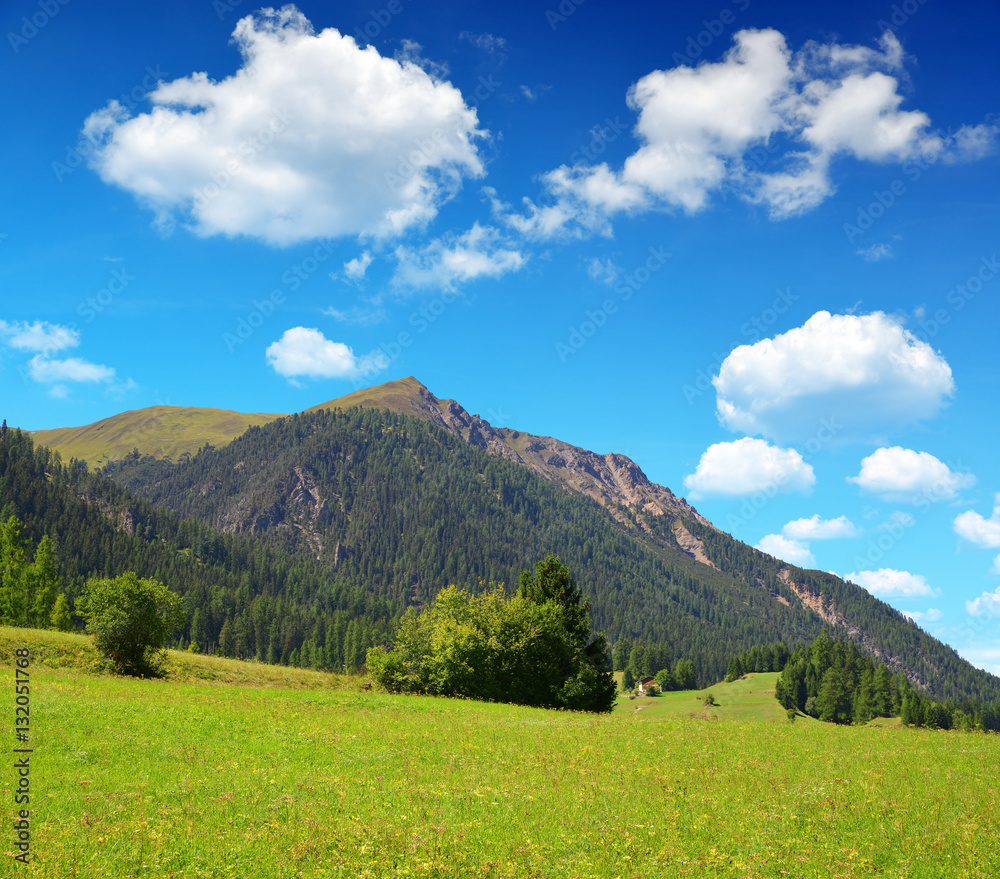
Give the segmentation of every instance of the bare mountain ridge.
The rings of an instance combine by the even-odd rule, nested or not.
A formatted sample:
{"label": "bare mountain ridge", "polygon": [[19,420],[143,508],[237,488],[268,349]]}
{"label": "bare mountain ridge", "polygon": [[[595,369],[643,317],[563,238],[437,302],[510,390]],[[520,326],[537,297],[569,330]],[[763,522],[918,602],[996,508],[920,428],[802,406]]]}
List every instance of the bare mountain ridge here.
{"label": "bare mountain ridge", "polygon": [[[527,467],[544,478],[566,489],[589,496],[604,506],[620,521],[626,517],[615,509],[619,505],[632,510],[641,510],[656,516],[665,514],[693,519],[708,527],[714,527],[684,500],[665,487],[651,482],[636,463],[626,456],[618,453],[598,454],[551,437],[538,436],[508,428],[495,428],[477,414],[471,414],[455,400],[438,398],[413,376],[332,400],[313,409],[361,407],[385,409],[429,421],[461,437],[470,444]],[[694,555],[697,547],[684,550]],[[639,526],[644,526],[643,518],[639,517]]]}

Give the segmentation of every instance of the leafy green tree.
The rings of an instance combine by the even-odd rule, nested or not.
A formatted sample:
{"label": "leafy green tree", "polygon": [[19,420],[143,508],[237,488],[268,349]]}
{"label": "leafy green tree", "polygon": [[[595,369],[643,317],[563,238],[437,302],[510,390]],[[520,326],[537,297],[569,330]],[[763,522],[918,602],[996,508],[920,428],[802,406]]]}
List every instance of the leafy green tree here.
{"label": "leafy green tree", "polygon": [[397,692],[418,692],[589,711],[610,711],[616,697],[616,687],[608,665],[607,645],[601,634],[591,642],[587,607],[566,567],[550,555],[531,572],[522,573],[518,593],[508,599],[500,586],[476,596],[454,586],[444,589],[425,612],[404,617],[392,651],[376,648],[368,652],[366,664],[373,677],[383,688]]}
{"label": "leafy green tree", "polygon": [[93,579],[87,582],[79,609],[87,624],[87,631],[93,635],[96,647],[114,663],[120,672],[134,675],[156,672],[162,657],[162,647],[175,630],[183,626],[185,618],[180,599],[158,580],[141,579],[132,571],[115,578]]}
{"label": "leafy green tree", "polygon": [[673,672],[669,669],[660,669],[655,676],[655,682],[662,692],[672,691],[679,689]]}

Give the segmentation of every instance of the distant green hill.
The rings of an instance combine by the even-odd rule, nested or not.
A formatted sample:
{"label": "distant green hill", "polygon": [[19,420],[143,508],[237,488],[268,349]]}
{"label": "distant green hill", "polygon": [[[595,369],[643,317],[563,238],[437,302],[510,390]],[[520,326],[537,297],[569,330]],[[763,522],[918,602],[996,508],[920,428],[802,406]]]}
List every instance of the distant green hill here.
{"label": "distant green hill", "polygon": [[87,461],[89,465],[97,467],[123,458],[137,448],[140,454],[177,461],[185,454],[193,455],[205,445],[223,446],[250,427],[265,424],[283,416],[276,414],[246,413],[210,408],[184,407],[160,405],[121,413],[88,425],[30,432],[36,444],[58,451],[65,462],[72,458]]}
{"label": "distant green hill", "polygon": [[[638,719],[651,720],[667,717],[712,720],[745,720],[788,723],[786,711],[773,696],[778,673],[750,674],[733,682],[716,684],[701,690],[667,692],[657,696],[636,698],[620,697],[615,709],[616,713],[633,716]],[[705,705],[706,697],[710,692],[714,698],[716,705]],[[798,718],[806,722],[816,722],[809,718]]]}

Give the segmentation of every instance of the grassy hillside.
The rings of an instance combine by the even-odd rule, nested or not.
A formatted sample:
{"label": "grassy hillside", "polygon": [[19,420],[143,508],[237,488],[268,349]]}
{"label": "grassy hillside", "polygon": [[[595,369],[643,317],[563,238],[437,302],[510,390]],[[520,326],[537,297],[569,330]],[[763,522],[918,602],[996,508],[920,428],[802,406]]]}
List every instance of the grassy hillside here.
{"label": "grassy hillside", "polygon": [[[655,697],[619,698],[615,712],[644,720],[656,720],[665,718],[740,721],[761,721],[788,724],[787,714],[773,696],[778,673],[751,674],[732,683],[722,683],[697,691],[678,691],[664,693]],[[716,705],[710,706],[705,704],[708,693],[713,695]],[[812,722],[810,718],[799,718],[807,722]]]}
{"label": "grassy hillside", "polygon": [[141,453],[160,458],[168,457],[176,461],[185,453],[192,455],[207,443],[215,447],[223,446],[251,426],[262,425],[283,416],[274,414],[246,413],[211,408],[179,407],[162,405],[122,413],[88,425],[31,432],[34,442],[58,451],[66,462],[72,457],[86,461],[92,466],[101,466],[109,461],[120,460],[137,448]]}
{"label": "grassy hillside", "polygon": [[[991,770],[1000,758],[999,736],[810,724],[710,723],[665,716],[642,723],[627,715],[591,716],[460,701],[340,691],[232,687],[206,683],[122,680],[44,665],[39,635],[19,632],[37,653],[31,673],[32,864],[24,873],[39,877],[337,877],[477,877],[826,876],[993,877],[1000,871],[1000,797]],[[9,657],[0,659],[0,690],[12,695],[14,675]],[[10,805],[13,769],[0,773],[0,793]],[[8,805],[4,849],[12,850],[12,807]]]}
{"label": "grassy hillside", "polygon": [[[328,690],[360,690],[366,678],[356,675],[342,675],[292,667],[242,661],[167,649],[162,681],[174,683],[214,683],[240,687],[275,687],[287,689]],[[32,663],[45,669],[60,669],[101,677],[117,677],[95,648],[87,635],[0,626],[0,666],[10,666],[17,648],[29,644],[32,651]]]}

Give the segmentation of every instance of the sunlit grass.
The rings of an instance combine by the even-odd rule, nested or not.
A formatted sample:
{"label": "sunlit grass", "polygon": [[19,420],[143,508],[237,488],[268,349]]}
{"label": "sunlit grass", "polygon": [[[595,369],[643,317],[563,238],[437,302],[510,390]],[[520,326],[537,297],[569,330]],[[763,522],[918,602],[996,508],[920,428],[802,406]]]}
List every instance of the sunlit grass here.
{"label": "sunlit grass", "polygon": [[[480,703],[335,690],[236,687],[213,682],[134,681],[38,664],[32,664],[33,863],[17,874],[44,877],[108,877],[485,876],[504,877],[817,876],[1000,876],[1000,804],[995,781],[1000,737],[887,728],[846,728],[810,723],[714,722],[634,711],[600,717]],[[13,673],[9,658],[2,659],[0,705],[13,715]],[[0,771],[5,819],[12,819],[12,772]],[[1,849],[12,849],[13,833],[7,828]],[[724,689],[712,688],[724,712]]]}

